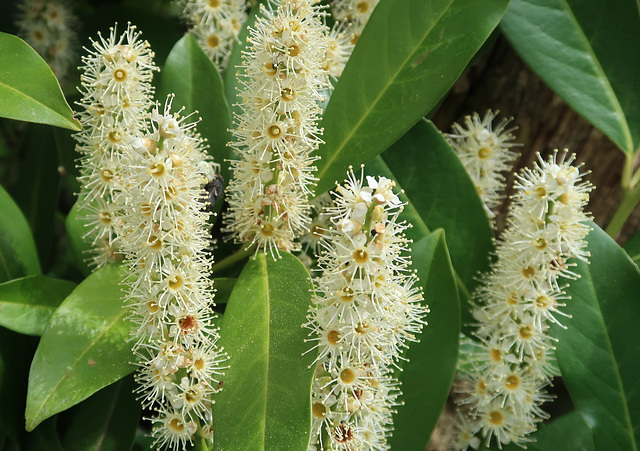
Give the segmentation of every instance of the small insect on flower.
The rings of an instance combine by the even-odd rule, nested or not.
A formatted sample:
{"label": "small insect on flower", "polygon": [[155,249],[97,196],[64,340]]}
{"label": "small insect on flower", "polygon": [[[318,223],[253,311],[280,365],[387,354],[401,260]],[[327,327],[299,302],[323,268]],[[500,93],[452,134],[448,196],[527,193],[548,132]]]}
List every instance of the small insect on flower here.
{"label": "small insect on flower", "polygon": [[222,196],[224,192],[224,178],[219,174],[217,174],[203,186],[207,194],[205,201],[205,206],[206,210],[211,211],[217,202]]}

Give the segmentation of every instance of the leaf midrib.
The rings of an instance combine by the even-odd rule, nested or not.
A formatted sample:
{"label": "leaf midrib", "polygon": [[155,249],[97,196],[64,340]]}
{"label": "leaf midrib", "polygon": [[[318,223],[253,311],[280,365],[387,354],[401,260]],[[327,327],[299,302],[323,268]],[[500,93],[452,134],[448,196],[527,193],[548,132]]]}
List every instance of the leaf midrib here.
{"label": "leaf midrib", "polygon": [[614,90],[610,83],[608,78],[599,61],[590,43],[569,5],[567,0],[557,0],[564,5],[568,17],[573,24],[575,29],[578,33],[578,35],[583,42],[584,46],[591,58],[596,69],[600,76],[599,77],[605,84],[605,90],[608,94],[615,110],[621,122],[623,134],[626,141],[626,145],[625,150],[628,152],[633,152],[633,143],[630,131],[626,117]]}
{"label": "leaf midrib", "polygon": [[588,276],[587,282],[595,303],[594,309],[597,309],[598,315],[598,320],[605,336],[605,345],[612,358],[613,365],[612,368],[614,370],[617,386],[621,389],[619,391],[625,416],[625,428],[628,432],[630,441],[633,447],[633,451],[637,451],[638,449],[637,444],[635,440],[635,436],[627,401],[618,363],[612,346],[609,332],[606,326],[600,305],[600,297],[597,293],[590,268],[587,272]]}
{"label": "leaf midrib", "polygon": [[340,146],[336,148],[332,155],[325,157],[326,161],[321,171],[318,171],[317,178],[321,180],[332,164],[337,158],[341,151],[355,134],[356,130],[360,128],[365,120],[387,91],[401,72],[402,72],[408,61],[410,61],[427,37],[431,32],[447,13],[451,8],[451,6],[455,0],[450,0],[448,6],[443,10],[440,16],[425,32],[418,45],[415,46],[413,51],[409,52],[406,59],[398,67],[394,74],[379,92],[379,93],[357,122],[342,142]]}

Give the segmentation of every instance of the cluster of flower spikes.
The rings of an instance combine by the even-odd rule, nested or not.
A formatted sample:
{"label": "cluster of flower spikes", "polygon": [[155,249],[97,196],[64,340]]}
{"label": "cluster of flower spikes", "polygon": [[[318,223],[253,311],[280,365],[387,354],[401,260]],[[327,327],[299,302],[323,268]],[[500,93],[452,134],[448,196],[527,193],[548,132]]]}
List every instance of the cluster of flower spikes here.
{"label": "cluster of flower spikes", "polygon": [[422,291],[417,285],[417,275],[409,270],[408,241],[403,233],[408,224],[397,221],[403,205],[393,191],[395,183],[383,177],[367,177],[367,186],[350,171],[344,185],[336,188],[334,205],[327,208],[327,213],[331,215],[333,227],[324,232],[318,264],[321,275],[315,281],[316,295],[305,326],[311,330],[309,341],[317,342],[310,350],[318,350],[317,364],[313,388],[313,437],[311,449],[350,450],[366,449],[381,450],[388,449],[387,439],[392,429],[392,414],[400,391],[392,373],[402,352],[422,329],[428,308],[422,304]]}
{"label": "cluster of flower spikes", "polygon": [[509,148],[522,145],[511,141],[515,138],[512,133],[516,128],[506,128],[511,119],[502,119],[495,128],[492,124],[493,120],[499,112],[488,110],[482,118],[477,113],[465,117],[465,128],[455,122],[452,126],[454,133],[444,135],[454,149],[471,178],[482,201],[490,220],[495,217],[495,210],[501,203],[506,181],[504,174],[512,169],[517,155]]}
{"label": "cluster of flower spikes", "polygon": [[334,0],[331,7],[333,16],[337,22],[343,23],[349,25],[349,33],[351,44],[355,45],[357,42],[379,0]]}
{"label": "cluster of flower spikes", "polygon": [[69,7],[64,1],[32,0],[24,0],[18,6],[19,13],[16,22],[19,35],[38,52],[51,68],[58,79],[63,83],[68,75],[70,69],[76,62],[77,54],[75,50],[77,38],[75,30],[77,23],[77,19]]}
{"label": "cluster of flower spikes", "polygon": [[226,70],[233,45],[237,41],[240,30],[247,18],[247,0],[178,0],[183,7],[183,17],[191,26],[190,32],[196,39],[200,46],[211,59],[222,73]]}
{"label": "cluster of flower spikes", "polygon": [[258,250],[270,251],[273,256],[280,249],[288,251],[298,250],[301,246],[294,241],[307,227],[309,220],[309,196],[315,183],[312,151],[319,147],[321,130],[317,126],[320,109],[317,103],[323,99],[319,91],[328,85],[328,77],[323,65],[326,57],[327,29],[321,19],[321,10],[306,0],[281,0],[262,8],[263,18],[258,18],[248,40],[250,44],[244,55],[244,70],[242,100],[239,105],[243,111],[235,117],[234,141],[231,145],[237,149],[241,159],[232,162],[233,177],[228,186],[229,211],[225,223],[225,230],[232,233],[238,243],[248,241],[256,244]]}
{"label": "cluster of flower spikes", "polygon": [[153,62],[153,54],[147,41],[142,40],[135,26],[130,25],[118,38],[116,28],[111,28],[108,39],[99,34],[99,41],[92,41],[92,48],[87,56],[82,57],[81,91],[83,98],[77,103],[82,109],[77,115],[83,127],[74,137],[78,142],[76,149],[81,155],[79,180],[81,187],[78,204],[80,217],[88,228],[85,238],[91,240],[94,247],[94,262],[98,268],[118,259],[116,234],[114,228],[118,220],[119,210],[113,202],[115,194],[121,189],[122,171],[121,159],[129,150],[131,141],[137,137],[152,105],[153,88],[151,82],[156,67]]}
{"label": "cluster of flower spikes", "polygon": [[210,215],[206,203],[208,197],[204,187],[214,176],[214,167],[204,151],[201,138],[194,131],[195,123],[187,123],[188,118],[171,112],[172,97],[168,98],[163,112],[157,105],[150,114],[150,127],[132,142],[130,151],[124,158],[123,188],[117,195],[116,202],[127,207],[122,214],[118,233],[125,259],[130,271],[125,281],[126,303],[131,309],[133,351],[137,358],[139,369],[136,376],[140,398],[144,407],[155,410],[153,434],[157,448],[184,449],[196,433],[208,440],[213,440],[211,407],[227,357],[216,345],[219,330],[214,326],[213,297],[210,275],[212,261],[208,220]]}
{"label": "cluster of flower spikes", "polygon": [[532,169],[525,168],[517,177],[507,228],[496,245],[496,260],[475,296],[473,315],[477,322],[476,334],[478,343],[464,369],[459,367],[459,403],[456,445],[457,449],[477,448],[482,438],[488,445],[494,439],[499,447],[512,442],[523,447],[540,421],[549,418],[540,405],[553,398],[545,390],[557,371],[554,365],[554,339],[549,332],[550,323],[559,323],[560,308],[569,299],[560,278],[571,279],[578,277],[570,270],[575,264],[571,259],[588,260],[585,238],[590,228],[582,222],[588,218],[583,211],[593,185],[581,179],[583,175],[572,163],[575,156],[555,151],[546,161],[538,155],[539,160]]}

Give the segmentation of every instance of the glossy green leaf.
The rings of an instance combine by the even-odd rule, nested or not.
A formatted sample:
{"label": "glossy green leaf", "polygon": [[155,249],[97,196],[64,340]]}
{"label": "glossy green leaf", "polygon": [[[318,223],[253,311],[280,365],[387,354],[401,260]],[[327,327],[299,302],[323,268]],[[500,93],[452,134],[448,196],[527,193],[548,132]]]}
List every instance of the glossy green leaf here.
{"label": "glossy green leaf", "polygon": [[82,401],[104,387],[118,380],[133,371],[131,347],[128,342],[130,323],[124,320],[127,312],[123,307],[120,283],[126,271],[119,265],[110,265],[95,272],[81,283],[63,302],[51,318],[49,325],[42,337],[32,362],[29,378],[26,412],[26,429],[31,430],[44,420]]}
{"label": "glossy green leaf", "polygon": [[637,2],[633,0],[608,0],[604,3],[600,0],[513,0],[502,23],[502,29],[520,55],[542,79],[574,109],[607,135],[626,153],[638,152],[640,142],[640,90],[638,86],[638,69],[640,65],[640,19]]}
{"label": "glossy green leaf", "polygon": [[45,125],[33,124],[29,128],[25,155],[21,159],[21,164],[24,169],[21,176],[11,190],[11,194],[24,213],[34,237],[41,264],[46,273],[54,246],[54,218],[58,202],[60,182],[60,175],[58,171],[58,156],[56,150],[51,144],[54,140],[54,129]]}
{"label": "glossy green leaf", "polygon": [[91,268],[89,267],[90,251],[92,247],[91,243],[83,238],[89,229],[85,227],[85,221],[82,219],[83,215],[78,209],[78,203],[76,202],[71,209],[65,220],[65,227],[78,267],[84,276],[87,276],[91,274]]}
{"label": "glossy green leaf", "polygon": [[214,421],[216,450],[228,451],[243,450],[273,450],[278,449],[307,450],[311,425],[310,406],[310,395],[313,370],[308,367],[314,359],[311,353],[301,356],[310,346],[304,342],[308,332],[302,328],[311,300],[312,285],[307,270],[297,258],[282,251],[282,258],[275,261],[269,256],[259,254],[248,262],[237,281],[226,308],[220,332],[220,344],[230,356],[229,367],[224,378],[223,390],[216,397],[214,408]]}
{"label": "glossy green leaf", "polygon": [[14,280],[0,284],[0,325],[19,333],[30,335],[42,335],[52,314],[64,299],[72,292],[76,285],[75,283],[40,275],[36,275]]}
{"label": "glossy green leaf", "polygon": [[640,271],[624,251],[603,231],[592,223],[593,230],[588,237],[591,264],[579,263],[575,271],[582,277],[572,282],[566,292],[572,297],[564,311],[573,318],[563,320],[566,330],[556,326],[552,330],[552,334],[559,339],[556,352],[562,375],[575,406],[593,432],[596,449],[609,451],[618,450],[638,450],[640,443],[640,362],[638,357],[640,306],[638,295],[640,291]]}
{"label": "glossy green leaf", "polygon": [[[587,451],[595,451],[592,435],[591,431],[577,411],[573,411],[547,423],[541,424],[536,432],[529,437],[535,441],[527,445],[527,450],[534,451],[566,450]],[[501,447],[503,451],[521,451],[523,448],[513,444]]]}
{"label": "glossy green leaf", "polygon": [[141,406],[132,392],[137,385],[132,376],[123,379],[99,391],[83,402],[69,411],[71,419],[62,441],[65,451],[126,451],[132,448],[135,432],[140,419]]}
{"label": "glossy green leaf", "polygon": [[27,44],[21,39],[15,36],[0,32],[0,117],[45,124],[76,130],[81,130],[80,123],[73,118],[73,112],[67,103],[56,79],[46,62]]}
{"label": "glossy green leaf", "polygon": [[498,24],[508,5],[508,0],[382,0],[375,9],[332,95],[321,124],[324,129],[323,141],[317,153],[320,157],[316,176],[320,179],[316,190],[318,194],[330,189],[335,180],[341,179],[348,166],[366,162],[383,151],[410,129],[418,120],[435,106],[458,78],[476,52]]}
{"label": "glossy green leaf", "polygon": [[413,266],[418,272],[421,284],[424,288],[425,303],[429,305],[430,312],[427,316],[428,323],[420,334],[418,343],[412,343],[403,356],[410,360],[401,364],[402,371],[398,370],[394,374],[401,382],[402,396],[398,399],[402,404],[397,407],[397,412],[394,416],[394,432],[389,441],[390,449],[424,451],[447,400],[456,369],[460,331],[460,307],[456,283],[445,240],[445,234],[441,229],[413,244],[412,249]]}
{"label": "glossy green leaf", "polygon": [[639,232],[627,242],[624,247],[625,250],[629,256],[636,264],[640,266],[640,232]]}
{"label": "glossy green leaf", "polygon": [[209,146],[208,153],[214,157],[214,161],[221,164],[222,175],[227,181],[229,173],[227,165],[224,161],[229,155],[227,143],[230,139],[229,129],[231,122],[230,112],[224,94],[222,80],[218,71],[210,59],[199,46],[192,34],[187,34],[175,44],[168,57],[161,76],[160,91],[159,98],[164,99],[167,94],[175,93],[173,104],[177,109],[184,106],[186,115],[197,110],[196,117],[200,116],[203,120],[197,124],[197,131],[206,139]]}
{"label": "glossy green leaf", "polygon": [[24,276],[40,274],[41,270],[33,237],[26,220],[20,209],[6,191],[0,185],[0,283]]}

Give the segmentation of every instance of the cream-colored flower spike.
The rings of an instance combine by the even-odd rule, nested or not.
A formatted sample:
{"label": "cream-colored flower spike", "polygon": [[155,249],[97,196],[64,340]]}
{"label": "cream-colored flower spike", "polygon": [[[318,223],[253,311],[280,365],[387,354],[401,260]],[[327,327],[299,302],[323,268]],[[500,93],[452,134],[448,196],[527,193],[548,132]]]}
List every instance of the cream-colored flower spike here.
{"label": "cream-colored flower spike", "polygon": [[522,446],[529,441],[528,435],[537,429],[537,424],[548,417],[540,406],[553,398],[544,390],[554,376],[553,356],[555,339],[549,335],[550,322],[559,324],[560,309],[569,298],[559,280],[575,278],[572,259],[588,260],[585,238],[590,228],[583,223],[588,217],[583,211],[593,185],[581,179],[584,173],[572,165],[575,156],[556,151],[546,161],[541,158],[532,169],[525,168],[517,177],[507,228],[497,243],[495,262],[474,296],[475,306],[472,313],[477,323],[476,335],[479,340],[465,371],[459,372],[460,411],[456,444],[459,449],[478,446],[482,439],[488,446],[494,439],[498,447],[512,442]]}
{"label": "cream-colored flower spike", "polygon": [[394,182],[383,177],[367,177],[366,185],[351,172],[344,184],[337,186],[335,204],[324,211],[330,216],[333,227],[322,234],[321,251],[318,261],[320,276],[315,281],[316,295],[306,325],[311,331],[312,350],[318,351],[316,376],[313,385],[313,428],[312,449],[351,450],[388,450],[387,439],[392,429],[392,413],[400,392],[398,383],[391,375],[402,352],[422,329],[428,309],[421,304],[423,292],[416,286],[417,278],[410,270],[411,260],[407,254],[409,242],[403,234],[408,225],[397,220],[403,205],[393,191]]}
{"label": "cream-colored flower spike", "polygon": [[332,11],[336,21],[350,25],[349,31],[351,36],[351,44],[355,45],[357,42],[379,0],[334,0],[332,4]]}
{"label": "cream-colored flower spike", "polygon": [[263,18],[258,18],[249,38],[249,45],[243,59],[244,68],[241,113],[236,115],[233,146],[237,149],[240,159],[232,162],[233,177],[228,186],[229,211],[225,221],[226,231],[232,233],[236,241],[256,243],[257,250],[270,251],[273,256],[280,250],[290,251],[299,249],[300,245],[294,241],[307,227],[309,220],[309,207],[308,200],[315,183],[312,152],[319,146],[321,131],[317,126],[320,110],[318,103],[323,97],[318,93],[328,85],[328,75],[324,68],[327,43],[327,28],[321,19],[321,11],[307,0],[281,0],[262,7]]}
{"label": "cream-colored flower spike", "polygon": [[16,21],[19,36],[35,49],[51,68],[63,87],[69,72],[73,65],[77,64],[76,60],[78,56],[75,50],[77,39],[76,29],[77,25],[77,19],[66,1],[46,0],[24,0],[18,4],[19,14]]}
{"label": "cream-colored flower spike", "polygon": [[499,112],[488,110],[482,118],[476,113],[471,116],[466,116],[464,127],[456,123],[452,124],[453,133],[445,135],[447,139],[454,149],[471,178],[482,201],[490,220],[495,217],[495,209],[502,203],[506,180],[504,174],[512,169],[518,155],[509,148],[522,145],[513,141],[514,135],[510,132],[515,131],[515,127],[507,128],[511,119],[502,119],[494,128],[492,123]]}
{"label": "cream-colored flower spike", "polygon": [[182,449],[199,435],[211,441],[213,436],[211,409],[227,357],[217,346],[218,330],[213,324],[213,292],[209,275],[212,263],[208,219],[210,214],[205,207],[207,196],[203,186],[214,177],[213,166],[205,152],[200,137],[194,133],[195,123],[189,123],[188,118],[171,112],[171,96],[162,111],[158,105],[150,115],[150,130],[132,142],[131,151],[123,159],[123,189],[117,195],[116,202],[127,206],[121,217],[118,230],[125,261],[131,271],[125,282],[126,301],[131,310],[133,350],[140,367],[135,379],[139,384],[137,391],[144,407],[155,410],[153,434],[157,448]]}
{"label": "cream-colored flower spike", "polygon": [[131,142],[138,137],[148,115],[152,103],[153,89],[151,82],[156,67],[153,62],[153,54],[147,41],[142,40],[135,26],[129,24],[122,34],[118,35],[116,28],[111,28],[108,38],[99,35],[99,41],[92,41],[92,48],[87,56],[82,57],[81,91],[83,98],[77,103],[82,109],[77,115],[84,128],[74,136],[78,142],[76,149],[81,155],[79,180],[81,187],[78,203],[80,216],[88,228],[85,238],[92,241],[94,248],[94,263],[98,268],[118,259],[116,236],[114,230],[121,209],[113,204],[114,194],[122,189],[122,157],[130,151]]}
{"label": "cream-colored flower spike", "polygon": [[211,59],[222,73],[226,70],[233,45],[238,39],[238,35],[247,18],[247,10],[248,6],[246,0],[181,0],[177,2],[183,7],[183,17],[191,26],[190,32],[196,39],[200,46]]}

